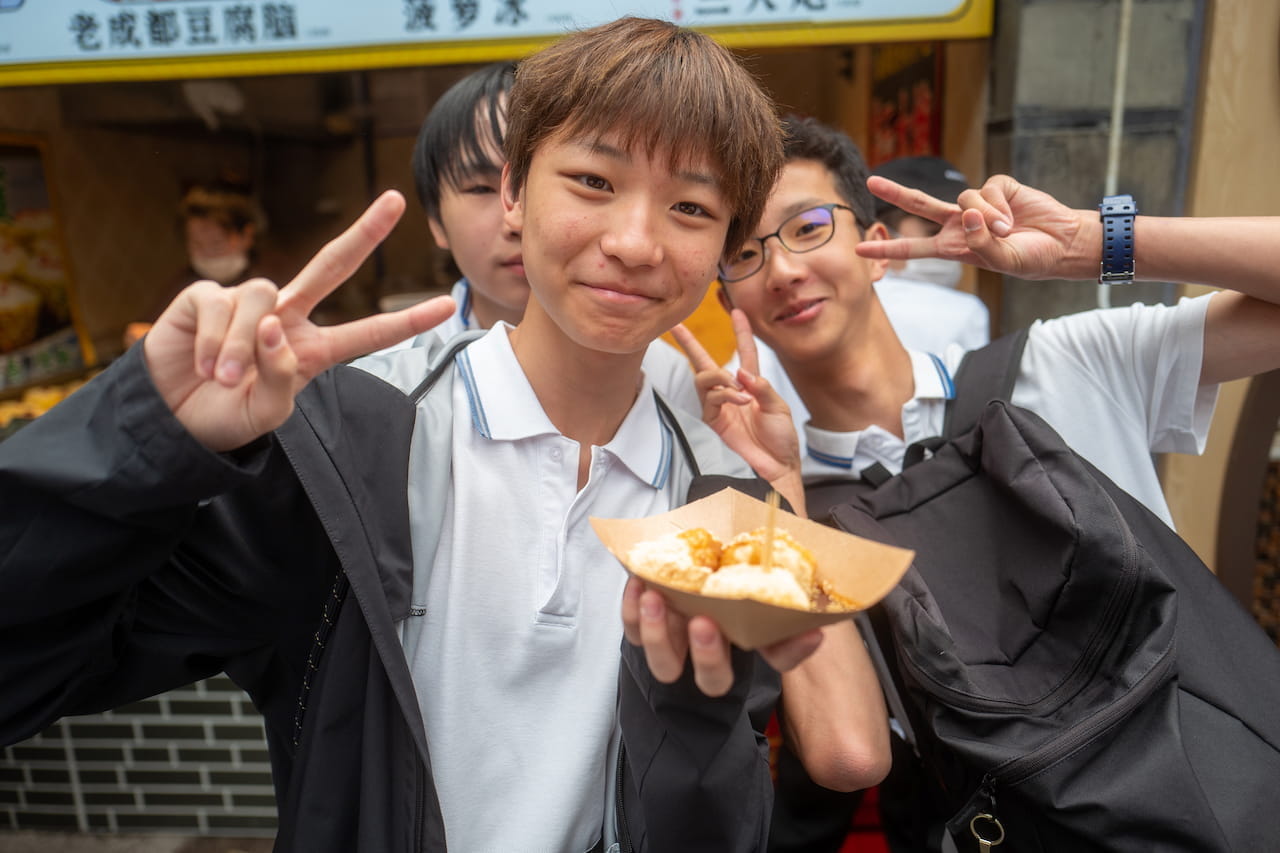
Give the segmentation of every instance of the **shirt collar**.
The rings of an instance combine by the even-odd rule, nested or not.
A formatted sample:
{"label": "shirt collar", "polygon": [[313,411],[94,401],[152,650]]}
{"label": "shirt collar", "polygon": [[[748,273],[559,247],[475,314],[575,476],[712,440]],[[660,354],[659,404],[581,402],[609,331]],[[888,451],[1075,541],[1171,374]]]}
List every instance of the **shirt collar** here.
{"label": "shirt collar", "polygon": [[[458,375],[466,390],[473,428],[483,437],[498,441],[516,441],[535,437],[560,434],[545,413],[511,348],[508,334],[512,327],[499,322],[489,332],[462,351],[457,358]],[[646,376],[635,402],[615,434],[603,450],[624,465],[633,475],[657,489],[663,488],[670,472],[675,436],[659,414],[651,384]]]}
{"label": "shirt collar", "polygon": [[456,282],[450,294],[457,305],[456,314],[460,321],[463,330],[480,328],[475,316],[472,298],[472,290],[469,281],[464,277]]}
{"label": "shirt collar", "polygon": [[[823,466],[851,471],[857,463],[859,469],[872,461],[880,461],[887,465],[892,462],[899,468],[903,441],[888,431],[876,426],[849,432],[831,432],[807,425],[805,429],[806,452],[810,459]],[[945,401],[954,398],[954,385],[950,372],[940,358],[933,354],[908,350],[912,365],[914,388],[914,397],[904,405],[904,413],[924,401]]]}

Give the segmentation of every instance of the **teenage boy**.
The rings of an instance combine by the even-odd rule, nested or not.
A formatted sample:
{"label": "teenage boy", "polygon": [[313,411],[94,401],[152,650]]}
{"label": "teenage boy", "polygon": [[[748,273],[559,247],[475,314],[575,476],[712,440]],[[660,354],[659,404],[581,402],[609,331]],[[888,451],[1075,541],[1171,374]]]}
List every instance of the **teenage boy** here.
{"label": "teenage boy", "polygon": [[[1029,278],[1097,278],[1103,253],[1103,228],[1098,212],[1073,210],[1006,177],[992,178],[981,191],[967,190],[954,205],[878,177],[870,187],[889,202],[943,226],[934,237],[892,240],[875,219],[862,156],[847,136],[812,120],[787,120],[787,160],[754,238],[720,265],[727,299],[742,315],[741,325],[772,347],[811,415],[805,437],[810,464],[823,476],[853,476],[877,462],[891,472],[900,471],[907,444],[939,433],[961,347],[939,356],[906,350],[898,340],[872,285],[891,258],[943,257]],[[1152,452],[1202,450],[1220,382],[1280,367],[1280,287],[1275,280],[1277,219],[1164,219],[1138,216],[1130,244],[1140,276],[1214,284],[1231,289],[1169,306],[1139,306],[1078,314],[1035,324],[1030,331],[1011,401],[1041,415],[1074,448],[1166,521],[1172,521],[1150,457]],[[698,378],[700,388],[732,389],[736,377],[704,367]]]}
{"label": "teenage boy", "polygon": [[[500,322],[515,326],[522,318],[530,293],[523,262],[519,234],[505,225],[500,183],[505,157],[503,146],[507,123],[507,102],[515,77],[515,63],[503,62],[487,65],[459,80],[438,99],[421,125],[411,158],[416,194],[427,216],[429,230],[437,247],[448,252],[461,277],[450,291],[458,309],[441,326],[390,347],[386,351],[424,345],[470,330],[488,329]],[[643,367],[647,377],[667,401],[696,414],[699,410],[688,361],[674,348],[658,339],[646,351]]]}
{"label": "teenage boy", "polygon": [[[523,62],[511,98],[502,194],[506,226],[522,235],[522,258],[534,294],[517,329],[498,325],[456,357],[430,389],[416,394],[436,347],[416,347],[370,362],[383,376],[334,363],[427,330],[455,309],[447,297],[337,327],[312,326],[306,316],[387,235],[404,203],[387,193],[281,291],[261,280],[228,290],[198,282],[169,307],[142,343],[63,405],[0,446],[0,637],[0,688],[7,699],[0,732],[7,743],[39,730],[61,715],[110,707],[224,670],[248,691],[265,716],[281,813],[277,849],[314,851],[529,850],[761,850],[767,830],[771,788],[758,724],[776,690],[773,673],[841,646],[813,631],[754,654],[731,648],[708,618],[683,619],[654,591],[630,582],[590,531],[588,516],[645,516],[679,504],[693,475],[675,434],[684,432],[703,471],[744,473],[745,466],[696,420],[664,416],[639,366],[647,345],[697,306],[720,256],[751,233],[781,161],[780,132],[769,101],[727,51],[704,36],[658,21],[626,19],[575,34]],[[760,475],[801,508],[796,445],[782,457],[744,445]]]}

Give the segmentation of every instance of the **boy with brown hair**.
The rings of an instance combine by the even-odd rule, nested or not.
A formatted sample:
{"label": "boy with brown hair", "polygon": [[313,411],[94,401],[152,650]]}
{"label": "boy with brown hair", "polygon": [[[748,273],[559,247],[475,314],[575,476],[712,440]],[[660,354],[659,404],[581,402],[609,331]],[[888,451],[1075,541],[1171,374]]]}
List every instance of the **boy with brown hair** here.
{"label": "boy with brown hair", "polygon": [[[696,470],[743,475],[747,467],[698,421],[664,411],[639,367],[647,345],[697,306],[721,256],[752,231],[781,162],[780,130],[768,99],[724,49],[705,37],[660,21],[625,19],[572,35],[522,63],[512,95],[503,191],[506,224],[519,234],[533,296],[518,328],[499,324],[452,359],[420,346],[347,367],[334,364],[429,329],[455,309],[447,297],[337,327],[317,327],[306,318],[316,303],[345,279],[396,223],[404,199],[389,192],[280,291],[262,279],[229,290],[198,282],[176,299],[146,338],[86,389],[0,447],[0,629],[9,641],[0,669],[6,743],[36,732],[61,715],[108,708],[225,670],[248,691],[265,715],[280,809],[279,850],[762,850],[766,840],[771,792],[761,727],[777,691],[776,674],[811,656],[822,637],[814,631],[753,654],[729,647],[712,620],[682,617],[624,574],[588,527],[588,516],[648,516],[681,503]],[[760,475],[802,509],[795,437],[779,454],[734,438]],[[763,412],[788,427],[786,412]]]}

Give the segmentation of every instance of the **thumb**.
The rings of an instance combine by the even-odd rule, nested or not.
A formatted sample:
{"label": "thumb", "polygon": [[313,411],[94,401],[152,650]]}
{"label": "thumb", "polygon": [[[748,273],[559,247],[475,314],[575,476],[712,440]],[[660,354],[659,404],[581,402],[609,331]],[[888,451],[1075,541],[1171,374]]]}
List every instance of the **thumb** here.
{"label": "thumb", "polygon": [[263,433],[282,425],[292,412],[294,397],[298,390],[298,359],[289,344],[278,316],[270,313],[260,322],[256,331],[255,350],[257,375],[250,403],[252,422],[264,426]]}

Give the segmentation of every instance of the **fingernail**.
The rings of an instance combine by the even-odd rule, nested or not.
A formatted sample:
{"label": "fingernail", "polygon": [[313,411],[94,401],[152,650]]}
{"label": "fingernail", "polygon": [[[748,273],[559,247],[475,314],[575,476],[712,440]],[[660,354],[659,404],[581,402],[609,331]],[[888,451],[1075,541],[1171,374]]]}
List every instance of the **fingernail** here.
{"label": "fingernail", "polygon": [[690,633],[691,642],[699,647],[705,648],[713,645],[715,641],[714,633],[708,630],[695,628]]}
{"label": "fingernail", "polygon": [[651,599],[641,601],[641,611],[642,617],[648,620],[657,620],[662,618],[662,606]]}
{"label": "fingernail", "polygon": [[964,230],[971,233],[980,230],[981,226],[981,221],[963,221]]}
{"label": "fingernail", "polygon": [[203,377],[207,378],[211,378],[214,372],[215,362],[212,358],[201,360],[200,365],[200,372]]}
{"label": "fingernail", "polygon": [[277,324],[271,324],[264,330],[262,340],[263,345],[268,349],[273,349],[279,346],[282,341],[282,330]]}
{"label": "fingernail", "polygon": [[223,382],[229,384],[234,384],[238,382],[243,374],[243,368],[240,362],[233,359],[222,361],[218,366],[218,379]]}
{"label": "fingernail", "polygon": [[993,232],[999,236],[1007,236],[1011,233],[1012,229],[1011,225],[1003,220],[996,220],[991,227]]}

